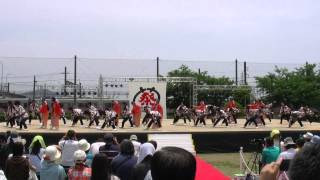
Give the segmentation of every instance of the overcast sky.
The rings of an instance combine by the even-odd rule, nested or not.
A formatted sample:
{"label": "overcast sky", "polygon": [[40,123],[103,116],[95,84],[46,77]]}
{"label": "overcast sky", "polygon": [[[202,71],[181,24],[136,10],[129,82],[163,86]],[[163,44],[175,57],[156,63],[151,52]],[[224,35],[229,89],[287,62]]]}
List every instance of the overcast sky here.
{"label": "overcast sky", "polygon": [[263,62],[304,63],[306,60],[316,62],[320,60],[319,50],[320,34],[320,1],[316,0],[160,0],[92,0],[88,1],[74,0],[56,0],[52,1],[36,0],[0,0],[0,56],[57,57],[71,57],[76,53],[79,57],[104,58],[154,58],[158,56],[163,59],[190,60],[232,61],[236,58],[254,62]]}

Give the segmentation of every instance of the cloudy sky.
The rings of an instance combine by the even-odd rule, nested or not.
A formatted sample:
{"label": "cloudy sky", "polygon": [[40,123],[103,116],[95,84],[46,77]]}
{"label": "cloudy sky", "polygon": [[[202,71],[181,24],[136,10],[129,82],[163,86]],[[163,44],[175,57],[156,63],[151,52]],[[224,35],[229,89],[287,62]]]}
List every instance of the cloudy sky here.
{"label": "cloudy sky", "polygon": [[[36,0],[0,0],[0,62],[4,67],[4,78],[11,82],[22,81],[32,85],[33,75],[37,75],[37,80],[49,83],[57,80],[62,82],[64,66],[68,66],[69,78],[73,77],[73,56],[77,55],[79,59],[78,65],[79,79],[83,82],[93,80],[96,84],[99,73],[106,77],[115,76],[156,76],[155,57],[160,56],[160,72],[163,76],[170,70],[185,64],[195,70],[199,68],[206,71],[215,76],[227,76],[234,80],[234,59],[240,60],[239,77],[243,71],[243,60],[248,62],[249,81],[254,81],[255,76],[264,74],[273,70],[275,64],[292,69],[306,62],[320,62],[320,1],[316,0],[163,0],[92,0],[88,1],[76,0],[56,0],[52,1]],[[7,58],[9,57],[30,57],[28,58]]]}
{"label": "cloudy sky", "polygon": [[319,50],[320,34],[320,2],[316,0],[191,0],[97,0],[84,1],[78,0],[57,0],[53,1],[33,0],[0,0],[0,56],[29,57],[71,57],[75,54],[81,57],[100,58],[154,58],[158,56],[163,59],[190,60],[232,61],[236,58],[254,62],[265,62],[302,63],[307,60],[316,62],[320,60]]}

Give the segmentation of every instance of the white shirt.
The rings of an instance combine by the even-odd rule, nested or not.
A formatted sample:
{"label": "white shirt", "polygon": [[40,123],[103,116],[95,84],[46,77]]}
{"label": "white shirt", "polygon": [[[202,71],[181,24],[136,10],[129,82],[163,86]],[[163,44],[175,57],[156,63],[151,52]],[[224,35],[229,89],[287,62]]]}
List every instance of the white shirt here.
{"label": "white shirt", "polygon": [[77,109],[73,109],[74,116],[78,116],[81,115],[82,111],[81,109],[75,108]]}
{"label": "white shirt", "polygon": [[61,140],[59,143],[60,148],[61,146],[62,152],[61,165],[66,166],[73,166],[74,164],[74,152],[78,150],[79,150],[79,142],[75,140]]}
{"label": "white shirt", "polygon": [[7,180],[3,171],[4,170],[0,170],[0,180]]}
{"label": "white shirt", "polygon": [[100,147],[105,145],[105,142],[94,142],[96,143],[92,143],[90,148],[90,152],[94,155],[93,156],[99,153],[99,149]]}
{"label": "white shirt", "polygon": [[141,143],[137,141],[133,140],[131,141],[134,147],[135,153],[134,154],[137,158],[139,155],[140,147]]}
{"label": "white shirt", "polygon": [[296,150],[293,148],[288,149],[287,151],[281,152],[278,158],[279,160],[280,158],[289,160],[293,159],[296,153]]}

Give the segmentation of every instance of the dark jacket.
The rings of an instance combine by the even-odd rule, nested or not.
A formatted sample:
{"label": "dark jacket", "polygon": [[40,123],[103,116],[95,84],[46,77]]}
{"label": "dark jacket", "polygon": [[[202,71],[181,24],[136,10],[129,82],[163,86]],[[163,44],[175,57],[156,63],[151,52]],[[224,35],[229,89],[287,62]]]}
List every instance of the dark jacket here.
{"label": "dark jacket", "polygon": [[29,177],[29,164],[28,160],[24,157],[20,156],[12,156],[14,157],[9,158],[6,163],[5,174],[8,180],[27,180]]}
{"label": "dark jacket", "polygon": [[149,155],[142,160],[144,161],[142,161],[134,167],[132,171],[131,180],[144,180],[145,177],[148,172],[151,168],[151,163],[152,157],[153,156]]}
{"label": "dark jacket", "polygon": [[131,156],[119,154],[119,155],[114,158],[111,163],[111,173],[117,176],[122,180],[130,180],[131,178],[131,173],[134,166],[136,165],[137,161],[137,157],[133,155]]}

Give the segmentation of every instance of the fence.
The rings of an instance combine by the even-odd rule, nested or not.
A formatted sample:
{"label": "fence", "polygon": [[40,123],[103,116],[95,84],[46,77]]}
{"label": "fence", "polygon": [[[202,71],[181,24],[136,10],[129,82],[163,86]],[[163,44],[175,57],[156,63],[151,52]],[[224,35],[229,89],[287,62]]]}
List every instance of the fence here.
{"label": "fence", "polygon": [[[102,91],[99,95],[99,87],[101,86],[100,77],[116,78],[125,77],[155,77],[158,75],[166,76],[171,71],[178,68],[183,64],[195,71],[207,71],[209,75],[220,77],[224,76],[234,80],[238,79],[239,85],[245,84],[245,79],[250,86],[256,86],[255,77],[265,75],[269,72],[273,72],[275,66],[288,68],[290,70],[302,66],[302,64],[291,64],[246,62],[246,67],[244,61],[240,59],[236,61],[234,60],[226,61],[192,60],[174,60],[157,58],[143,59],[105,58],[98,59],[77,57],[63,58],[45,58],[23,57],[0,57],[0,62],[3,67],[2,78],[2,96],[19,95],[31,98],[47,97],[54,96],[62,96],[66,98],[72,98],[75,96],[83,98],[100,98]],[[103,82],[106,90],[102,95],[110,99],[114,98],[123,99],[127,96],[126,88],[124,83],[118,80],[110,82]],[[75,72],[75,58],[76,60],[76,75]],[[236,63],[237,65],[237,74],[236,71]]]}

